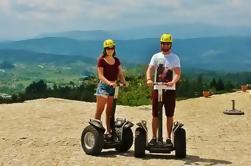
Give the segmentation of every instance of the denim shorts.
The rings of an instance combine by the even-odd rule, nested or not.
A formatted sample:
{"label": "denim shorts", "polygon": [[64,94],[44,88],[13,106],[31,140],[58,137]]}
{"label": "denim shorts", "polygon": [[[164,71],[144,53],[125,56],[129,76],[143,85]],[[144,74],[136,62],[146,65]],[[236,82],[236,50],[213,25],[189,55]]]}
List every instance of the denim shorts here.
{"label": "denim shorts", "polygon": [[99,82],[98,86],[97,87],[95,95],[98,96],[102,96],[106,97],[110,96],[114,96],[115,90],[114,88],[102,82]]}

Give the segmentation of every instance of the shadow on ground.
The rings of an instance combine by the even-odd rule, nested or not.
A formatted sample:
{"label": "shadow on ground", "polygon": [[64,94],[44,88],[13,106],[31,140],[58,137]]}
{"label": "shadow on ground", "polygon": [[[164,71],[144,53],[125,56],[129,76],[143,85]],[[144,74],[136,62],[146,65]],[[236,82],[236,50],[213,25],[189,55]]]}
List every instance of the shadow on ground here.
{"label": "shadow on ground", "polygon": [[[217,165],[221,164],[228,165],[232,164],[232,162],[225,160],[214,159],[206,158],[202,158],[198,156],[192,155],[186,155],[188,156],[184,159],[181,159],[177,158],[173,155],[169,154],[168,155],[164,154],[158,154],[154,153],[156,154],[146,154],[144,158],[137,158],[140,160],[146,160],[157,159],[174,160],[180,160],[184,161],[184,165]],[[133,151],[129,151],[124,153],[119,153],[116,151],[103,151],[100,155],[99,157],[103,157],[105,158],[109,157],[113,158],[121,156],[134,157],[134,153]]]}

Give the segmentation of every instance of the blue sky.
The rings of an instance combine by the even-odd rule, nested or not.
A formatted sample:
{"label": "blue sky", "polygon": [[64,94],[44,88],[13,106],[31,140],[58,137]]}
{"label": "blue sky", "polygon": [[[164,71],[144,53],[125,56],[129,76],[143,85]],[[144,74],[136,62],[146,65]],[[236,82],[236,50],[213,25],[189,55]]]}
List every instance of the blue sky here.
{"label": "blue sky", "polygon": [[0,0],[0,39],[11,39],[29,37],[35,36],[42,33],[49,32],[59,32],[71,30],[101,30],[126,29],[140,26],[168,24],[201,23],[223,26],[251,26],[251,1],[247,0],[209,0],[205,1],[201,0],[160,0],[156,1],[148,0]]}

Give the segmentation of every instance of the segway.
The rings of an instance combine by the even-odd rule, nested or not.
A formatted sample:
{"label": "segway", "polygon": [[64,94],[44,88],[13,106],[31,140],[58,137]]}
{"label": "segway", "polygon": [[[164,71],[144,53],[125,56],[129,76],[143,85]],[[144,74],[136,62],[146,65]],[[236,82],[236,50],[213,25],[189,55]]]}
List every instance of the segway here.
{"label": "segway", "polygon": [[[165,82],[158,82],[157,75],[156,71],[155,73],[155,80],[154,84],[157,88],[158,92],[158,129],[157,144],[155,145],[149,145],[148,142],[148,133],[146,121],[142,120],[141,122],[137,123],[137,127],[135,131],[134,153],[135,158],[136,157],[144,157],[145,155],[145,150],[147,150],[151,153],[170,153],[175,150],[175,156],[178,158],[185,158],[186,156],[186,132],[184,128],[183,129],[183,124],[179,122],[174,123],[172,132],[173,134],[172,143],[173,141],[173,145],[172,147],[163,142],[162,129],[162,107],[163,109],[162,97],[163,89],[166,84]],[[159,66],[157,71],[163,71],[158,69],[164,67],[161,65]]]}
{"label": "segway", "polygon": [[116,105],[118,97],[119,87],[123,86],[125,86],[119,83],[116,83],[115,92],[113,102],[112,116],[111,117],[110,123],[112,131],[112,138],[107,138],[104,133],[105,132],[105,128],[103,126],[101,121],[96,119],[90,119],[89,124],[83,131],[81,137],[81,144],[83,149],[86,154],[91,155],[97,156],[101,153],[102,149],[107,149],[114,148],[118,151],[121,152],[125,152],[129,150],[133,143],[133,133],[131,128],[134,124],[124,118],[118,118],[114,120],[115,115]]}

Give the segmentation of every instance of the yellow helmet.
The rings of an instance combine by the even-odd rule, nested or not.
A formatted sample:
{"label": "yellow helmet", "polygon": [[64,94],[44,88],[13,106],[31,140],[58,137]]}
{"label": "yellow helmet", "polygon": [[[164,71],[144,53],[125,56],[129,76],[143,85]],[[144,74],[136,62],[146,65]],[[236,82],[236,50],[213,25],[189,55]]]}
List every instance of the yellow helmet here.
{"label": "yellow helmet", "polygon": [[167,42],[172,43],[172,35],[168,33],[165,33],[161,35],[160,42]]}
{"label": "yellow helmet", "polygon": [[115,46],[115,42],[111,39],[106,39],[103,43],[103,47],[106,48],[108,47],[111,48]]}

